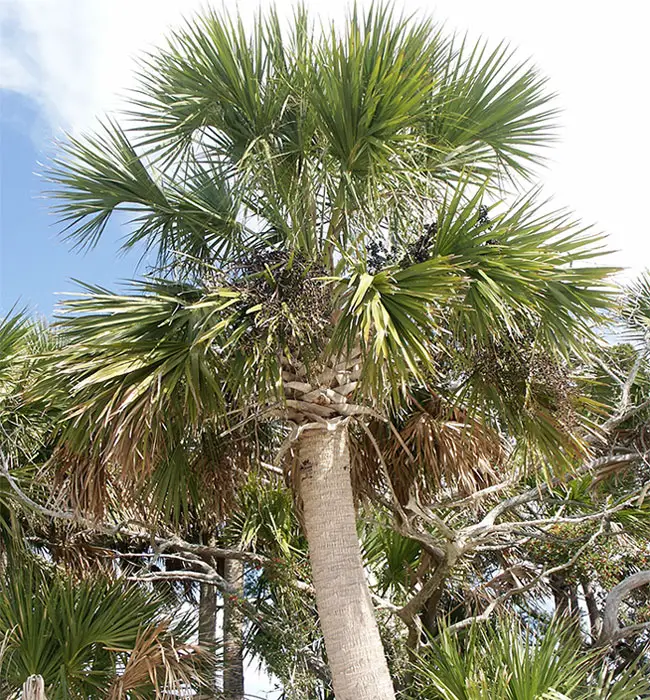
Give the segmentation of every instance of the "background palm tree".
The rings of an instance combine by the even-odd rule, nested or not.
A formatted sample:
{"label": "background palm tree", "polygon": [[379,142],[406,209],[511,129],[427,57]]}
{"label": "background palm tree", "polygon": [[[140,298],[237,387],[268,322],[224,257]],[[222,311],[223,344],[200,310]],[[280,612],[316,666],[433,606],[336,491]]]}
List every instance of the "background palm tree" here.
{"label": "background palm tree", "polygon": [[[61,572],[32,560],[26,553],[6,570],[0,589],[0,633],[5,641],[0,666],[0,689],[7,698],[18,697],[24,682],[32,675],[42,676],[47,698],[51,700],[75,698],[107,698],[111,700],[160,697],[160,693],[183,692],[202,677],[196,647],[186,643],[192,631],[183,622],[171,624],[161,599],[148,594],[137,585],[95,577],[78,580],[63,577]],[[169,617],[175,616],[175,611],[167,609]]]}
{"label": "background palm tree", "polygon": [[541,700],[547,699],[596,700],[635,700],[650,692],[650,683],[646,667],[636,664],[613,679],[613,671],[602,654],[582,650],[580,640],[573,628],[560,617],[546,627],[539,624],[528,626],[517,620],[505,617],[487,625],[476,625],[460,638],[449,634],[444,628],[439,638],[435,640],[418,661],[413,697],[425,700]]}
{"label": "background palm tree", "polygon": [[[94,245],[115,210],[133,214],[124,246],[145,245],[158,255],[157,278],[135,284],[129,294],[116,295],[95,288],[65,305],[64,348],[54,360],[54,374],[72,383],[74,407],[68,412],[62,441],[93,464],[118,465],[124,477],[148,472],[179,440],[167,425],[217,426],[222,435],[242,424],[278,421],[287,431],[281,459],[292,481],[309,545],[314,587],[336,695],[339,700],[394,697],[361,562],[350,472],[350,428],[368,433],[368,419],[383,422],[412,397],[411,388],[458,398],[459,390],[485,424],[503,427],[534,449],[567,456],[581,446],[563,427],[556,408],[524,381],[514,396],[474,371],[481,352],[526,347],[527,357],[547,354],[557,362],[584,350],[609,298],[603,281],[609,270],[592,265],[599,240],[562,213],[546,213],[532,193],[507,206],[494,204],[498,186],[529,173],[550,133],[552,113],[543,81],[531,67],[514,63],[506,47],[490,50],[449,39],[428,21],[404,20],[379,5],[362,16],[353,10],[343,30],[315,31],[303,9],[285,33],[275,12],[257,18],[249,35],[241,23],[209,12],[173,34],[166,48],[146,59],[133,105],[136,124],[126,131],[110,120],[94,135],[68,141],[52,170],[59,213],[78,247]],[[453,363],[459,382],[435,386],[442,366]],[[472,467],[477,473],[486,462],[476,449]]]}

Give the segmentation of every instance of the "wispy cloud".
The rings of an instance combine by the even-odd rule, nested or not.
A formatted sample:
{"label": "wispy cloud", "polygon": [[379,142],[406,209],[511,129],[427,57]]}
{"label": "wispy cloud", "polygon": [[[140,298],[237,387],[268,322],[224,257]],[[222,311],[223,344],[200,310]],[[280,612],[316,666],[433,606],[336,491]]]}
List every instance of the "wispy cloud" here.
{"label": "wispy cloud", "polygon": [[97,115],[117,108],[126,90],[133,85],[134,59],[144,51],[161,42],[167,30],[198,9],[202,3],[197,0],[100,0],[85,3],[78,0],[4,0],[0,2],[0,87],[17,91],[29,96],[40,104],[53,128],[81,130],[90,126]]}
{"label": "wispy cloud", "polygon": [[[129,88],[133,86],[137,57],[163,42],[168,31],[207,6],[221,7],[222,3],[203,0],[0,0],[0,88],[12,89],[27,95],[39,103],[52,127],[79,131],[91,126],[96,116],[118,108]],[[223,4],[228,11],[239,10],[245,21],[250,21],[257,9],[268,5],[264,0],[232,0]],[[346,0],[331,0],[324,6],[315,0],[306,3],[330,15],[343,14],[343,8],[350,5]],[[276,0],[275,4],[280,14],[289,17],[298,0]]]}

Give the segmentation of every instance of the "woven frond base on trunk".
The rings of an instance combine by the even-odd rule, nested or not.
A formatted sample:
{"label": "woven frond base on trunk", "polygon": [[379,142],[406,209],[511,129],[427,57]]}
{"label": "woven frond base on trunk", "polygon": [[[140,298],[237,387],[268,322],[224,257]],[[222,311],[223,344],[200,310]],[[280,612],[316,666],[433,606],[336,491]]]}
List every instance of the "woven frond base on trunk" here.
{"label": "woven frond base on trunk", "polygon": [[347,358],[339,358],[316,371],[297,361],[283,360],[282,378],[286,402],[286,417],[299,425],[310,422],[325,424],[331,419],[367,413],[371,410],[353,402],[353,396],[358,386],[362,369],[361,352],[357,351]]}

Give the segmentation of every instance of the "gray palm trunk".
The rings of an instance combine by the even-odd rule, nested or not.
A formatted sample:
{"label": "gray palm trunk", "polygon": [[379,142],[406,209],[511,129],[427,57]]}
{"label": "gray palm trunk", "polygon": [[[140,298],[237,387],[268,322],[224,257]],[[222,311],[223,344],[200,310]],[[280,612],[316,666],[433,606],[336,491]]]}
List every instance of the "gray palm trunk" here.
{"label": "gray palm trunk", "polygon": [[243,643],[244,616],[239,603],[244,593],[244,568],[242,560],[226,559],[224,563],[224,579],[238,591],[238,598],[226,598],[224,602],[224,619],[223,642],[224,663],[223,680],[223,700],[244,700]]}
{"label": "gray palm trunk", "polygon": [[[199,645],[210,653],[214,653],[216,649],[217,590],[214,585],[207,583],[201,583],[199,597]],[[214,700],[217,696],[217,687],[216,664],[209,665],[205,673],[205,681],[200,689],[200,697],[206,700]]]}
{"label": "gray palm trunk", "polygon": [[328,427],[306,426],[297,443],[299,489],[303,507],[303,519],[309,547],[316,601],[337,700],[394,700],[395,695],[375,617],[362,562],[356,526],[356,516],[350,474],[350,460],[347,428],[343,422]]}

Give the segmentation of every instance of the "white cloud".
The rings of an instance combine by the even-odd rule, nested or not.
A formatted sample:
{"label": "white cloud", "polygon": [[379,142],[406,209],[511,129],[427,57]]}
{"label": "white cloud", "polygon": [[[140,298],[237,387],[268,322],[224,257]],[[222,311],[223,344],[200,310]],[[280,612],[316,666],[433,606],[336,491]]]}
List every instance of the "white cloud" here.
{"label": "white cloud", "polygon": [[[613,244],[623,250],[618,261],[638,269],[650,264],[650,231],[645,206],[647,184],[646,165],[650,160],[650,139],[646,127],[649,109],[646,72],[650,63],[650,43],[646,40],[647,10],[636,0],[620,0],[615,5],[581,0],[547,0],[543,3],[523,3],[519,0],[438,0],[434,3],[406,0],[400,4],[407,10],[423,10],[448,21],[449,26],[498,40],[505,37],[517,47],[522,58],[532,56],[560,95],[559,104],[564,108],[562,142],[553,153],[553,167],[544,177],[550,193],[556,193],[558,204],[573,206],[583,219],[613,233]],[[134,57],[162,40],[167,29],[207,4],[199,0],[0,0],[0,85],[28,94],[41,104],[55,133],[61,128],[83,129],[92,125],[94,116],[116,107],[125,91],[133,84]],[[346,3],[342,0],[330,0],[325,7],[313,0],[308,4],[333,16],[341,15]],[[238,5],[248,20],[259,3],[243,0]],[[293,3],[286,0],[277,3],[281,14],[286,14]]]}
{"label": "white cloud", "polygon": [[132,85],[133,58],[160,40],[167,28],[181,20],[184,11],[200,4],[192,2],[137,0],[94,0],[90,2],[79,0],[6,0],[2,6],[3,41],[0,47],[0,65],[8,65],[11,69],[1,73],[2,85],[27,94],[40,103],[53,127],[78,130],[90,126],[95,116],[118,106],[125,89]]}

